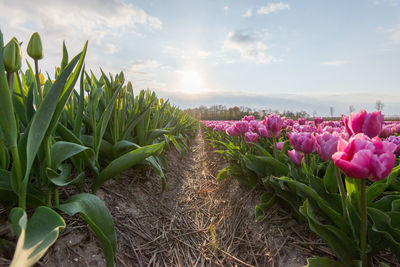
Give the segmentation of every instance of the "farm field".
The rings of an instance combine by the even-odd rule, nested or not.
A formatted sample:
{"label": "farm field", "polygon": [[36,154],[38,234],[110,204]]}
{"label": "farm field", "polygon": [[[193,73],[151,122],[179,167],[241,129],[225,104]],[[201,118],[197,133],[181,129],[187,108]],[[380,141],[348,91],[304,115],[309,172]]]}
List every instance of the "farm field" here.
{"label": "farm field", "polygon": [[296,267],[400,267],[400,114],[399,110],[400,26],[400,0],[382,0],[349,2],[341,0],[329,3],[312,1],[211,1],[162,1],[112,0],[52,1],[0,0],[0,267],[58,266],[63,267],[197,266]]}

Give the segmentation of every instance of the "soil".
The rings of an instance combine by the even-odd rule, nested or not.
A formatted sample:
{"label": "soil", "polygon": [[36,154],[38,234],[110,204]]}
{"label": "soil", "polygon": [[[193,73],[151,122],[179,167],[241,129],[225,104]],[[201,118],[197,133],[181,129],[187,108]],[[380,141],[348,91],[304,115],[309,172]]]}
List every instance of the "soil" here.
{"label": "soil", "polygon": [[[105,201],[113,216],[117,234],[118,246],[115,259],[117,266],[304,266],[309,256],[318,255],[332,257],[332,253],[317,236],[310,231],[305,223],[298,223],[289,211],[277,205],[273,206],[264,220],[258,223],[255,222],[254,209],[264,191],[260,187],[250,190],[241,186],[235,179],[215,180],[219,170],[226,166],[226,162],[214,152],[204,139],[201,129],[192,142],[189,152],[181,159],[177,150],[171,149],[167,154],[168,169],[167,188],[161,193],[161,182],[159,177],[151,171],[142,172],[130,170],[122,174],[119,178],[108,183],[98,192],[98,196]],[[67,219],[67,227],[62,233],[57,241],[36,266],[106,266],[101,247],[94,234],[79,216]],[[0,256],[0,266],[7,266],[8,261]]]}

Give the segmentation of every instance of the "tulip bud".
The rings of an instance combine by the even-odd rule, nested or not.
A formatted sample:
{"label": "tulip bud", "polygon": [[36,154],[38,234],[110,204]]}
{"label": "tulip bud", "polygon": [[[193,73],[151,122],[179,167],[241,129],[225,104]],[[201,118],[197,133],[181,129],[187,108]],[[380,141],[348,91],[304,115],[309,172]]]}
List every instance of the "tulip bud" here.
{"label": "tulip bud", "polygon": [[36,31],[31,37],[28,44],[27,48],[27,52],[29,56],[35,60],[39,60],[43,58],[43,53],[42,44],[40,36]]}
{"label": "tulip bud", "polygon": [[3,55],[4,65],[7,72],[12,73],[18,71],[21,67],[22,52],[18,42],[16,38],[12,38],[7,44],[4,48],[3,53]]}

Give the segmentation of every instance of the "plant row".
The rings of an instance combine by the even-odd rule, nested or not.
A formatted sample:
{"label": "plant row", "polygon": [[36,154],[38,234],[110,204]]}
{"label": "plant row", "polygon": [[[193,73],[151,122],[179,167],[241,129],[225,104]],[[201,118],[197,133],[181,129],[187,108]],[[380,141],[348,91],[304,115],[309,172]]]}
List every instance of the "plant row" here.
{"label": "plant row", "polygon": [[[19,41],[14,37],[4,47],[3,36],[0,31],[0,204],[9,209],[9,220],[18,239],[11,266],[31,266],[41,258],[49,247],[55,242],[60,232],[66,225],[63,217],[78,214],[89,224],[101,243],[108,266],[113,266],[117,245],[114,223],[110,212],[104,203],[96,196],[96,192],[109,180],[115,178],[122,172],[136,165],[148,165],[161,177],[162,187],[165,188],[167,169],[165,152],[172,144],[182,155],[187,150],[189,139],[196,129],[197,122],[176,107],[158,98],[154,92],[142,90],[135,96],[131,83],[126,83],[123,72],[114,76],[103,73],[98,77],[85,70],[84,61],[87,49],[87,42],[81,52],[70,58],[64,43],[62,50],[62,59],[53,76],[41,73],[39,67],[39,62],[43,57],[42,43],[39,34],[34,33],[27,46],[26,71],[21,71],[22,51]],[[64,187],[73,188],[74,194],[66,198],[59,190]]]}
{"label": "plant row", "polygon": [[253,116],[246,116],[240,121],[202,121],[208,138],[214,148],[228,161],[229,165],[220,172],[217,178],[233,177],[246,186],[253,187],[260,183],[264,185],[266,190],[256,208],[256,221],[263,219],[271,206],[278,202],[291,208],[299,221],[308,224],[309,228],[323,239],[336,256],[336,260],[320,257],[309,258],[309,266],[370,266],[373,256],[384,250],[390,250],[400,260],[400,193],[399,160],[397,156],[400,152],[400,123],[385,121],[381,112],[368,112],[363,110],[358,113],[351,113],[349,117],[343,116],[340,121],[325,121],[321,118],[314,118],[314,122],[303,119],[291,120],[273,114],[260,121],[254,120]]}

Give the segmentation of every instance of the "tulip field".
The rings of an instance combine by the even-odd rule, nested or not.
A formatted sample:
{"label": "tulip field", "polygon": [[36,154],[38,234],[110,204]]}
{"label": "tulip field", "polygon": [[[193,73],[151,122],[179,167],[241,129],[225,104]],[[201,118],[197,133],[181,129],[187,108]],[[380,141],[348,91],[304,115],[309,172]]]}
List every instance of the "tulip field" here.
{"label": "tulip field", "polygon": [[[84,63],[87,47],[87,43],[80,53],[73,57],[69,56],[66,46],[60,47],[61,64],[55,68],[54,79],[39,72],[40,60],[44,57],[40,36],[35,32],[28,43],[26,60],[28,67],[26,71],[21,71],[22,51],[19,41],[13,38],[4,46],[3,37],[0,31],[0,205],[8,211],[8,220],[18,240],[10,265],[16,267],[34,265],[57,239],[61,230],[67,226],[64,218],[78,214],[85,220],[97,237],[103,249],[107,266],[115,266],[114,260],[117,244],[114,222],[109,210],[96,193],[108,180],[116,178],[120,173],[136,165],[149,166],[160,176],[160,183],[165,187],[165,175],[166,171],[165,152],[172,146],[183,154],[187,149],[189,137],[196,131],[197,122],[177,108],[157,97],[155,93],[144,89],[135,96],[130,82],[126,83],[122,72],[114,76],[103,73],[97,78],[92,72],[85,70]],[[59,192],[66,187],[75,189],[73,195],[67,196]]]}
{"label": "tulip field", "polygon": [[[102,250],[106,266],[116,266],[116,256],[123,245],[118,244],[117,236],[123,236],[133,249],[135,257],[128,255],[130,262],[142,266],[192,266],[227,265],[254,266],[240,259],[242,242],[249,231],[233,236],[240,226],[227,223],[234,210],[217,209],[216,201],[210,195],[214,188],[231,178],[249,193],[261,192],[251,223],[266,221],[273,206],[288,209],[292,218],[319,237],[330,250],[329,255],[308,257],[308,266],[389,266],[382,253],[400,258],[400,122],[386,121],[380,111],[370,112],[363,110],[335,121],[320,118],[292,120],[273,114],[256,121],[253,116],[246,116],[240,121],[199,121],[149,90],[141,90],[136,95],[131,82],[125,80],[124,72],[114,75],[101,72],[97,76],[85,67],[87,42],[77,55],[71,57],[64,43],[60,50],[61,61],[52,74],[40,72],[40,62],[45,59],[40,34],[34,33],[28,41],[24,54],[21,41],[14,38],[5,43],[0,31],[0,219],[6,218],[6,226],[0,225],[0,260],[5,246],[13,249],[6,261],[12,267],[32,266],[38,263],[57,241],[69,222],[81,221],[91,230]],[[151,198],[159,198],[172,180],[173,189],[168,201],[138,219],[153,216],[153,221],[140,230],[138,235],[145,241],[138,245],[130,239],[133,233],[120,230],[115,222],[114,209],[121,213],[119,206],[109,206],[99,192],[109,192],[130,202],[136,197],[115,192],[110,186],[120,183],[119,178],[127,171],[133,171],[135,176],[141,169],[156,174],[162,192],[157,195],[145,192]],[[216,177],[207,169],[208,148],[222,156],[223,166]],[[198,198],[203,202],[177,208],[181,202],[176,202],[173,207],[167,207],[167,202],[175,198],[185,204]],[[132,231],[134,218],[123,215],[118,217],[120,223]],[[257,257],[274,258],[267,253],[255,253],[251,250],[255,265],[264,266],[257,261]],[[176,261],[162,258],[163,253],[177,257]],[[204,144],[204,138],[209,143],[193,149],[193,142]],[[177,183],[182,177],[194,184]],[[177,249],[173,254],[170,240],[174,240]],[[170,176],[169,166],[175,166],[175,171],[170,173],[180,178]],[[227,251],[238,241],[237,250]],[[222,207],[227,206],[225,199],[219,199]],[[278,255],[286,240],[273,254]],[[220,187],[215,194],[223,198]],[[155,236],[146,231],[150,228],[155,231]],[[4,238],[4,232],[13,237]],[[25,60],[27,69],[21,68]],[[249,241],[246,248],[253,249]],[[216,220],[218,211],[222,217]],[[211,183],[206,177],[213,177]]]}
{"label": "tulip field", "polygon": [[[353,113],[339,121],[325,121],[321,118],[314,118],[313,122],[304,119],[292,120],[283,118],[278,115],[270,115],[261,121],[257,121],[251,116],[246,116],[240,121],[202,121],[211,144],[230,164],[220,172],[217,178],[234,177],[242,184],[251,188],[262,182],[265,192],[255,210],[257,221],[262,220],[268,213],[269,208],[277,202],[287,204],[300,222],[308,224],[310,230],[316,233],[329,247],[338,260],[321,257],[313,257],[308,260],[310,266],[370,266],[372,257],[384,250],[390,250],[400,260],[400,178],[399,174],[400,166],[397,156],[400,151],[400,124],[396,122],[384,121],[384,116],[379,112],[369,113],[363,110],[358,113]],[[381,266],[388,266],[381,262]]]}

